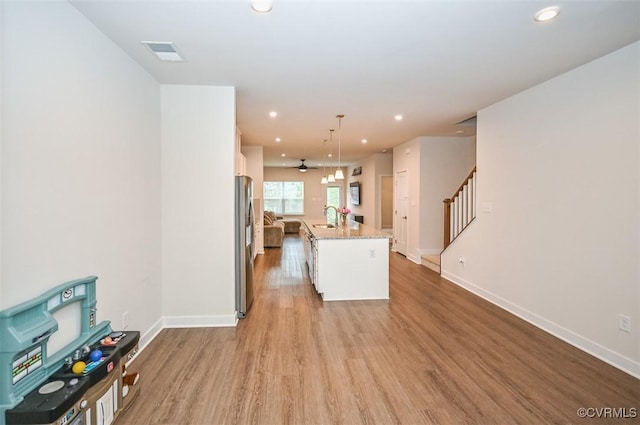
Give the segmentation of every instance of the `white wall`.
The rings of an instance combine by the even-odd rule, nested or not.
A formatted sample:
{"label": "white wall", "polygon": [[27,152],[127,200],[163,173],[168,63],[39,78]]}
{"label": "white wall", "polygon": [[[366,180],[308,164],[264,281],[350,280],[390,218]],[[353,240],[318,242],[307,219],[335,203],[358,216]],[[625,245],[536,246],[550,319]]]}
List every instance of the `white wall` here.
{"label": "white wall", "polygon": [[60,283],[90,275],[97,275],[98,320],[112,320],[115,329],[121,328],[122,312],[129,311],[130,329],[148,330],[161,316],[160,266],[160,87],[152,78],[66,2],[2,2],[2,159],[1,223],[2,235],[2,270],[0,284],[0,308],[5,308],[34,297]]}
{"label": "white wall", "polygon": [[[322,176],[323,169],[309,169],[306,173],[302,173],[292,168],[264,167],[264,181],[303,181],[305,188],[304,217],[308,219],[323,218],[323,208],[325,200],[325,194],[326,186],[320,183]],[[334,185],[342,187],[342,200],[341,205],[344,204],[344,195],[345,179],[341,182],[337,181],[328,185]]]}
{"label": "white wall", "polygon": [[162,85],[162,276],[163,310],[166,326],[231,325],[235,323],[234,212],[235,94],[234,87],[219,87]]}
{"label": "white wall", "polygon": [[444,211],[443,200],[452,196],[476,164],[475,137],[421,137],[421,171],[420,210],[421,220],[419,245],[421,254],[434,255],[440,254],[443,248]]}
{"label": "white wall", "polygon": [[[477,144],[478,166],[478,206],[491,202],[492,213],[480,212],[475,222],[443,255],[442,269],[445,276],[591,353],[640,377],[640,187],[640,125],[640,42],[636,43],[498,103],[479,112]],[[631,334],[618,330],[619,313],[631,317]],[[464,266],[457,261],[459,255],[466,258]]]}
{"label": "white wall", "polygon": [[[346,186],[347,204],[353,214],[364,215],[364,224],[380,229],[380,200],[381,196],[380,189],[380,175],[392,175],[393,171],[393,155],[390,151],[389,153],[378,153],[370,156],[361,161],[349,166],[345,175],[346,181],[345,188]],[[361,183],[361,204],[358,206],[352,204],[349,195],[349,184],[356,181]],[[352,176],[353,169],[357,167],[361,167],[362,173],[356,176]]]}
{"label": "white wall", "polygon": [[[375,228],[376,212],[376,177],[375,156],[369,156],[363,160],[349,167],[345,175],[346,182],[345,186],[346,192],[346,205],[352,210],[352,214],[362,215],[364,219],[364,223]],[[361,185],[360,190],[360,205],[358,206],[351,203],[349,191],[349,184],[352,182],[360,182]],[[354,167],[362,167],[362,174],[355,176],[351,176]]]}

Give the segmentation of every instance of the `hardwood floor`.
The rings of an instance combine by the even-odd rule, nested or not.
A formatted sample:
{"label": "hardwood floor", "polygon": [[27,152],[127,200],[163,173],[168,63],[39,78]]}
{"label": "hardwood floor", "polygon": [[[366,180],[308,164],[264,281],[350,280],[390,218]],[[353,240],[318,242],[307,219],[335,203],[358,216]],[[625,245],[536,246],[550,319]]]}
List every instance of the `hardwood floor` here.
{"label": "hardwood floor", "polygon": [[[141,371],[141,394],[135,402],[118,420],[118,425],[129,424],[528,424],[640,423],[640,381],[590,356],[452,284],[425,267],[414,264],[396,253],[390,253],[390,301],[323,302],[310,286],[300,238],[287,236],[281,249],[270,249],[256,260],[256,299],[247,317],[234,328],[165,329],[136,359],[131,369]],[[602,418],[580,418],[577,412],[580,407],[626,409],[614,411],[626,419]]]}

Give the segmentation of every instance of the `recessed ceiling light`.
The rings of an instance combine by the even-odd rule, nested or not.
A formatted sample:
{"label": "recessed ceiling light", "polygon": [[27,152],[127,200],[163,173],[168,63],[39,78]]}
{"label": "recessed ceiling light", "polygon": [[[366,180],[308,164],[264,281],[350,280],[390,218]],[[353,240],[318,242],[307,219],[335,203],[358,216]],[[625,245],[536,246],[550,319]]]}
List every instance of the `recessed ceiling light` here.
{"label": "recessed ceiling light", "polygon": [[276,137],[275,140],[275,142],[279,143],[280,141],[281,143],[281,138],[280,137]]}
{"label": "recessed ceiling light", "polygon": [[362,139],[361,143],[364,144],[368,143],[367,139]]}
{"label": "recessed ceiling light", "polygon": [[403,120],[403,116],[400,114],[398,114],[394,116],[394,118],[396,121],[400,121]]}
{"label": "recessed ceiling light", "polygon": [[387,149],[384,149],[380,152],[385,153],[387,152]]}
{"label": "recessed ceiling light", "polygon": [[282,152],[281,157],[286,157],[286,155],[287,154],[283,153]]}
{"label": "recessed ceiling light", "polygon": [[456,133],[459,134],[463,134],[464,132],[464,130],[457,130]]}
{"label": "recessed ceiling light", "polygon": [[553,6],[542,9],[535,14],[535,18],[534,18],[536,22],[547,22],[557,17],[559,13],[559,7],[555,6]]}
{"label": "recessed ceiling light", "polygon": [[253,10],[259,13],[267,13],[271,11],[273,6],[271,0],[251,0],[251,6]]}
{"label": "recessed ceiling light", "polygon": [[331,152],[330,154],[327,155],[330,159],[332,156]]}
{"label": "recessed ceiling light", "polygon": [[271,111],[270,113],[269,111],[269,116],[272,118],[274,118],[278,116],[278,113],[275,111]]}

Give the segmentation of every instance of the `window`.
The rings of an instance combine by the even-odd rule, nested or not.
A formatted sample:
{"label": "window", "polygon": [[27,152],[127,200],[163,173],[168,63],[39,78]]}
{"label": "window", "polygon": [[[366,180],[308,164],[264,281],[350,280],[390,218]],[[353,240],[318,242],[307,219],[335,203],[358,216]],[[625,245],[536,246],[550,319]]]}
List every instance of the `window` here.
{"label": "window", "polygon": [[[326,206],[332,206],[336,208],[340,208],[340,199],[341,191],[339,186],[326,186],[326,200],[327,198]],[[330,209],[326,211],[328,221],[333,222],[337,221],[336,210]]]}
{"label": "window", "polygon": [[264,182],[263,186],[264,200],[264,206],[265,210],[274,211],[276,215],[304,215],[304,182]]}

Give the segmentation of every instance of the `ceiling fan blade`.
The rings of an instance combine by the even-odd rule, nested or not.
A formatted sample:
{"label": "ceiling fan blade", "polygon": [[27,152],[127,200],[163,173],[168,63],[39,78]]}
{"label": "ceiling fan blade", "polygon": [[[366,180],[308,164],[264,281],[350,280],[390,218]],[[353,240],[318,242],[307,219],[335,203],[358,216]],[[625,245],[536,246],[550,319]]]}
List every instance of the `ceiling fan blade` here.
{"label": "ceiling fan blade", "polygon": [[317,169],[317,167],[315,167],[307,166],[305,163],[305,159],[301,159],[301,164],[297,166],[292,167],[290,168],[294,168],[301,172],[305,172],[310,169]]}

